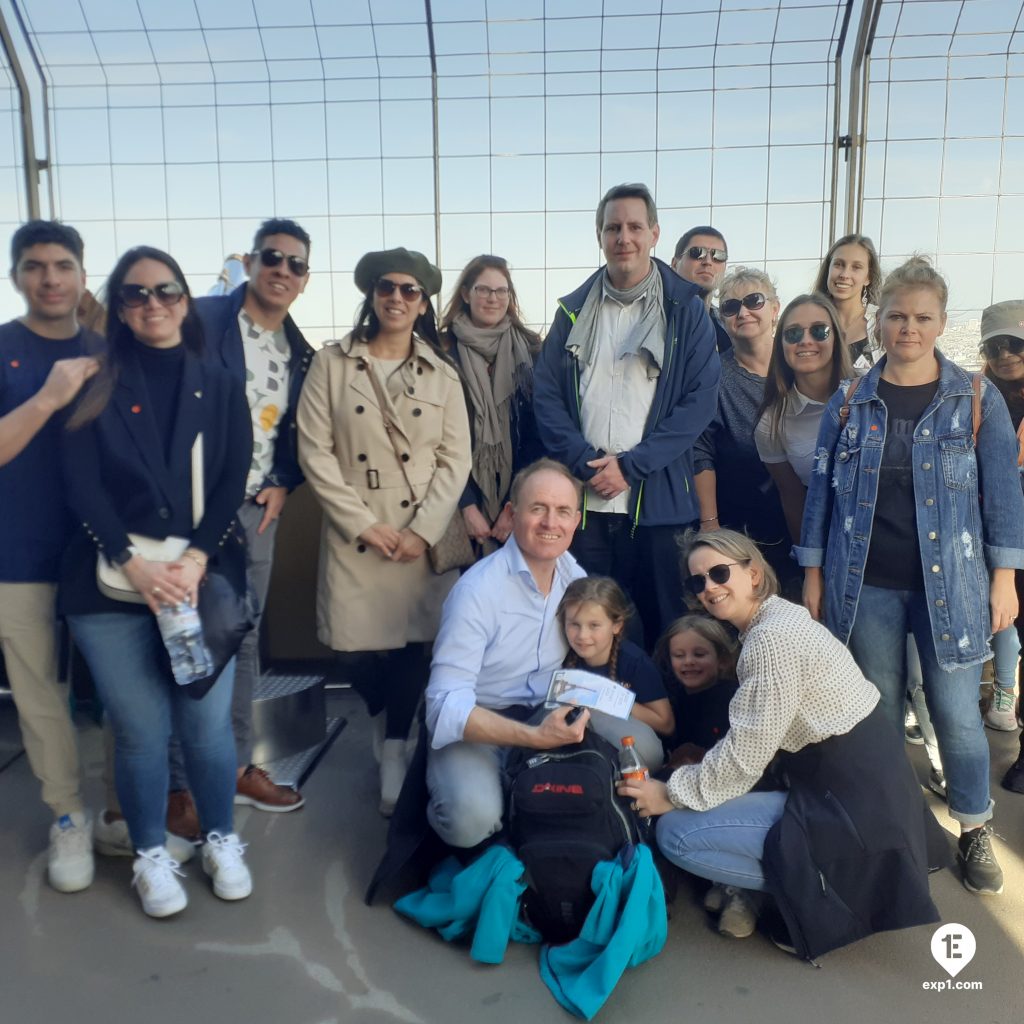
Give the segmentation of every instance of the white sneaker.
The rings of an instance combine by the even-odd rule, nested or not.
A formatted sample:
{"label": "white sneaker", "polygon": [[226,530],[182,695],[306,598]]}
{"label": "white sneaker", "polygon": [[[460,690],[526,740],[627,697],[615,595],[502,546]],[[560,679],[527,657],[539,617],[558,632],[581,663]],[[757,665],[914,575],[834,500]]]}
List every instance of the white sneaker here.
{"label": "white sneaker", "polygon": [[139,852],[133,864],[133,886],[138,892],[144,912],[150,917],[161,918],[180,912],[187,906],[187,896],[177,877],[184,877],[177,863],[170,855],[165,847],[161,846]]}
{"label": "white sneaker", "polygon": [[94,876],[94,863],[92,847],[92,820],[83,812],[75,812],[58,819],[50,828],[47,870],[49,884],[57,891],[67,893],[83,890],[92,883]]}
{"label": "white sneaker", "polygon": [[386,739],[382,746],[382,755],[380,765],[380,777],[381,795],[379,807],[380,813],[385,817],[391,817],[403,785],[407,769],[407,763],[405,757],[405,739]]}
{"label": "white sneaker", "polygon": [[756,927],[757,913],[748,892],[735,886],[725,886],[726,900],[719,919],[718,930],[720,934],[737,939],[746,938],[753,934]]}
{"label": "white sneaker", "polygon": [[[94,823],[93,832],[93,842],[95,851],[104,856],[136,856],[131,840],[126,820],[122,817],[108,820],[108,811],[104,810]],[[179,864],[187,863],[196,854],[194,845],[181,837],[168,832],[165,837],[165,848],[172,858]]]}
{"label": "white sneaker", "polygon": [[241,843],[237,834],[222,835],[217,832],[209,832],[202,848],[202,860],[203,870],[212,880],[214,894],[224,900],[238,900],[248,897],[252,891],[252,878],[243,856],[247,845]]}
{"label": "white sneaker", "polygon": [[1015,708],[1015,693],[1013,688],[1008,689],[998,686],[993,686],[993,693],[992,704],[984,716],[985,725],[995,730],[1004,731],[1014,731],[1018,728]]}

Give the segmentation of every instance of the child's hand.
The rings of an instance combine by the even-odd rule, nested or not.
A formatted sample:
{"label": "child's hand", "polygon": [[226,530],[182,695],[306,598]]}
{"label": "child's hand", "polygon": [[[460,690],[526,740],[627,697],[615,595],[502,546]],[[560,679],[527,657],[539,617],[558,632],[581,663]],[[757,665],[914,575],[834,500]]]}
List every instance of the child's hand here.
{"label": "child's hand", "polygon": [[674,749],[667,762],[669,767],[676,768],[686,765],[700,764],[706,754],[706,750],[696,744],[687,742]]}

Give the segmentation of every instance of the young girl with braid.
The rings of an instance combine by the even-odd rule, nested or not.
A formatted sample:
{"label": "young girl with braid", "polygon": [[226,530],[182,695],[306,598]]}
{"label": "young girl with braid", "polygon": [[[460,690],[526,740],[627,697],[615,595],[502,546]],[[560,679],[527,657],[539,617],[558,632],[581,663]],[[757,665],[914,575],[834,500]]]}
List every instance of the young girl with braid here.
{"label": "young girl with braid", "polygon": [[631,612],[631,606],[625,594],[615,581],[607,577],[591,576],[576,580],[569,585],[560,603],[557,615],[569,648],[563,667],[579,668],[614,681],[634,691],[635,701],[629,719],[622,720],[591,709],[591,724],[595,731],[618,747],[623,736],[633,736],[637,750],[650,769],[660,766],[664,759],[662,739],[671,735],[675,727],[674,714],[660,675],[652,660],[639,646],[624,638],[625,627]]}

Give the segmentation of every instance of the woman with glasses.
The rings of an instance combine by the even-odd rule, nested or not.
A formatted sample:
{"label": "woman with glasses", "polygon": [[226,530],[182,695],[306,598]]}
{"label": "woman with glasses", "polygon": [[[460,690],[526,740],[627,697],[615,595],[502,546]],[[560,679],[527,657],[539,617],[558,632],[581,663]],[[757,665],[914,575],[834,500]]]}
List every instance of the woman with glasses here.
{"label": "woman with glasses", "polygon": [[996,894],[1004,885],[987,824],[993,809],[989,786],[990,752],[977,705],[982,663],[990,657],[989,637],[1012,624],[1018,612],[1014,571],[1024,567],[1024,504],[1017,465],[1017,444],[1006,405],[993,387],[983,383],[976,413],[972,377],[943,356],[935,345],[945,329],[948,287],[943,277],[922,257],[913,257],[888,275],[881,291],[877,329],[885,355],[866,375],[832,397],[822,418],[817,461],[806,500],[798,558],[805,571],[804,601],[812,616],[825,622],[881,693],[881,703],[895,730],[903,731],[906,682],[904,655],[907,632],[913,633],[921,664],[924,689],[944,768],[949,812],[960,828],[959,859],[965,888],[975,893]]}
{"label": "woman with glasses", "polygon": [[[82,525],[63,558],[58,605],[89,667],[114,732],[116,787],[135,853],[133,880],[146,914],[160,918],[183,910],[187,901],[178,866],[164,846],[168,785],[168,744],[173,728],[180,741],[203,835],[202,861],[217,896],[231,901],[250,895],[252,883],[233,824],[235,761],[230,713],[234,668],[232,661],[201,700],[176,684],[155,616],[165,607],[196,603],[208,562],[224,544],[242,496],[252,448],[251,424],[243,387],[224,370],[201,363],[202,331],[183,273],[171,256],[151,247],[137,247],[121,257],[107,281],[110,307],[104,363],[70,418],[62,451],[68,503]],[[97,586],[97,555],[119,568],[144,603],[130,603],[105,596]],[[173,562],[147,560],[135,547],[130,534],[156,539],[180,537],[187,546]],[[192,450],[201,434],[203,514],[194,525]]]}
{"label": "woman with glasses", "polygon": [[364,254],[355,267],[355,284],[365,295],[354,330],[338,342],[330,342],[316,354],[304,385],[297,416],[300,463],[324,511],[317,602],[318,635],[338,656],[341,670],[384,726],[380,755],[381,814],[391,815],[404,779],[406,742],[429,671],[429,652],[439,624],[442,603],[459,575],[454,570],[441,575],[433,573],[426,551],[444,535],[465,486],[470,467],[470,435],[466,404],[458,371],[439,349],[431,297],[441,289],[441,272],[421,254],[401,248]]}
{"label": "woman with glasses", "polygon": [[764,392],[754,436],[759,457],[766,467],[780,495],[791,540],[798,544],[805,499],[816,452],[818,431],[825,405],[843,381],[853,376],[848,354],[838,327],[836,310],[828,298],[818,293],[801,295],[790,302],[781,315],[774,339]]}
{"label": "woman with glasses", "polygon": [[734,345],[721,356],[721,377],[716,415],[694,447],[695,486],[700,507],[700,527],[705,531],[726,527],[745,532],[765,546],[766,554],[787,593],[796,587],[796,566],[790,559],[786,523],[779,494],[758,454],[753,435],[762,404],[773,344],[773,334],[780,306],[772,280],[762,270],[738,266],[724,277],[719,289],[719,312]]}
{"label": "woman with glasses", "polygon": [[879,356],[873,342],[875,316],[881,277],[878,255],[871,239],[861,234],[848,234],[838,239],[823,257],[812,291],[829,296],[836,308],[839,325],[854,367],[862,372],[869,368]]}
{"label": "woman with glasses", "polygon": [[[1013,426],[1020,436],[1024,422],[1024,300],[1009,300],[989,306],[982,314],[981,323],[982,338],[980,351],[985,360],[985,375],[995,386],[1006,402]],[[1022,621],[1018,616],[1016,624],[994,635],[991,644],[993,650],[995,685],[992,705],[983,718],[990,728],[1013,732],[1017,727],[1014,687],[1016,679]],[[1008,787],[1024,793],[1024,745],[1021,756],[1003,783]],[[1022,572],[1015,576],[1019,603],[1022,595]],[[1017,785],[1012,786],[1007,783],[1019,770],[1020,776]]]}
{"label": "woman with glasses", "polygon": [[738,688],[729,705],[729,729],[699,764],[680,767],[665,782],[622,783],[620,793],[631,798],[642,817],[660,815],[655,835],[660,849],[676,866],[726,888],[719,931],[738,939],[752,934],[767,891],[782,916],[771,935],[782,948],[809,959],[879,931],[938,921],[928,888],[929,846],[926,821],[940,835],[902,750],[902,737],[889,727],[874,686],[863,675],[848,650],[802,607],[780,598],[774,573],[756,544],[743,534],[725,530],[688,534],[684,570],[690,598],[716,620],[730,623],[739,633]]}
{"label": "woman with glasses", "polygon": [[460,276],[442,320],[442,346],[460,367],[468,394],[473,432],[473,469],[459,505],[470,537],[485,550],[505,541],[511,532],[511,510],[506,501],[514,472],[541,456],[532,407],[533,363],[540,346],[540,338],[523,324],[508,265],[502,257],[482,254],[470,261]]}

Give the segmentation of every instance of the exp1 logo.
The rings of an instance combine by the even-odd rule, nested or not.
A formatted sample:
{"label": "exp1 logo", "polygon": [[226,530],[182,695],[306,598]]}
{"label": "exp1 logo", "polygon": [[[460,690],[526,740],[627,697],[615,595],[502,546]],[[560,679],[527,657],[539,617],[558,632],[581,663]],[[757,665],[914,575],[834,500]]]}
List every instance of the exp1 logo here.
{"label": "exp1 logo", "polygon": [[955,981],[956,976],[971,962],[976,952],[976,940],[971,930],[960,923],[949,923],[938,928],[933,935],[931,941],[931,953],[938,964],[950,975],[949,979],[922,982],[922,988],[927,991],[952,991],[981,990],[983,986],[982,981]]}

